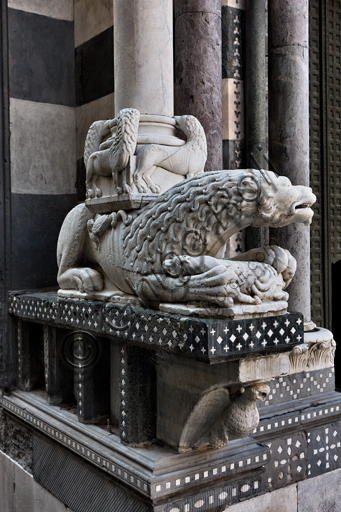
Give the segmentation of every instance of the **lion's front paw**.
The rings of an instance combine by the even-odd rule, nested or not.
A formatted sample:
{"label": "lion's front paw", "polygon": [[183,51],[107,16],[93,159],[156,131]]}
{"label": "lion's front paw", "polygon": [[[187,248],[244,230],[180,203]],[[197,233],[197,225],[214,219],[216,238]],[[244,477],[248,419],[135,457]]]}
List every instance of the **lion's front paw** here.
{"label": "lion's front paw", "polygon": [[139,193],[146,193],[147,191],[147,190],[144,184],[140,181],[136,181],[135,184],[136,187]]}
{"label": "lion's front paw", "polygon": [[97,271],[91,268],[72,268],[63,273],[58,279],[59,284],[62,289],[75,289],[83,293],[90,293],[95,291],[99,291],[103,289],[103,276]]}
{"label": "lion's front paw", "polygon": [[157,185],[152,185],[154,186],[150,186],[150,188],[152,192],[152,193],[157,194],[159,194],[161,190],[161,188]]}

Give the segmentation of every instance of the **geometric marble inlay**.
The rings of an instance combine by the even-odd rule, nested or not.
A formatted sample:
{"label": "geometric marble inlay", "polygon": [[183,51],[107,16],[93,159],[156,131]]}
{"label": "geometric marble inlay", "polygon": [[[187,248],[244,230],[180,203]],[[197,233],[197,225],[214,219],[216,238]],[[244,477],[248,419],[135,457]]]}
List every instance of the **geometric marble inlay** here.
{"label": "geometric marble inlay", "polygon": [[333,423],[309,430],[307,434],[307,439],[308,447],[307,451],[308,465],[308,477],[314,477],[341,467],[341,421]]}
{"label": "geometric marble inlay", "polygon": [[263,481],[266,489],[277,489],[306,478],[307,476],[307,453],[306,455],[307,445],[306,438],[304,432],[300,432],[289,436],[278,438],[270,442],[266,442],[270,448],[271,452],[271,456],[266,468],[266,472]]}

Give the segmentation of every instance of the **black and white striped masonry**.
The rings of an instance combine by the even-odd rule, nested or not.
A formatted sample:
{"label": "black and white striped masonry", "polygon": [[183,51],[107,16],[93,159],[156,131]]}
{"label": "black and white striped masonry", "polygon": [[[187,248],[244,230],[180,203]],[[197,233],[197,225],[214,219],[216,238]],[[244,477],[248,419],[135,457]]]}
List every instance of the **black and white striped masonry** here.
{"label": "black and white striped masonry", "polygon": [[223,159],[224,169],[232,169],[243,168],[245,165],[245,137],[244,114],[244,74],[245,30],[245,19],[244,4],[242,0],[222,0],[222,77],[223,81],[222,85],[223,97]]}

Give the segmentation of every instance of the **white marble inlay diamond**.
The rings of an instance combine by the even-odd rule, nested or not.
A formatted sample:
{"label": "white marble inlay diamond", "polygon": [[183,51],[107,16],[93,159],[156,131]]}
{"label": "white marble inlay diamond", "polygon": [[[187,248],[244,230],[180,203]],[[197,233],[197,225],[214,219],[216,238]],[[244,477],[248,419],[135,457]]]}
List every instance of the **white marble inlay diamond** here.
{"label": "white marble inlay diamond", "polygon": [[216,341],[217,341],[220,345],[223,340],[220,336],[219,336]]}

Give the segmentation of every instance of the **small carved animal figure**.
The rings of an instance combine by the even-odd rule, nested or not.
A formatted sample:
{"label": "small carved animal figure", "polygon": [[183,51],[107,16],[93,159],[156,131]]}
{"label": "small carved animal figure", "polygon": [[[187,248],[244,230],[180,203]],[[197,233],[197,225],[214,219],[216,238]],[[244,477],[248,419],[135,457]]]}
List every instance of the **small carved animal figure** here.
{"label": "small carved animal figure", "polygon": [[118,173],[122,171],[128,164],[130,156],[134,155],[136,147],[140,113],[135,109],[122,109],[117,118],[117,127],[115,136],[111,137],[103,143],[104,138],[110,133],[113,121],[97,121],[90,126],[86,139],[84,154],[84,160],[86,168],[86,186],[88,199],[89,198],[102,196],[102,191],[96,187],[96,183],[99,176],[113,176],[114,183],[117,183]]}
{"label": "small carved animal figure", "polygon": [[[90,126],[85,143],[84,158],[86,169],[86,185],[88,198],[98,197],[102,196],[102,191],[95,186],[99,176],[108,176],[112,175],[115,186],[118,181],[118,174],[128,165],[129,159],[136,152],[140,113],[135,109],[122,109],[117,118],[117,124],[116,133],[104,141],[116,125],[115,120],[107,121],[97,121]],[[159,193],[160,189],[152,180],[152,175],[158,166],[173,173],[190,177],[203,172],[207,156],[207,150],[205,133],[200,123],[194,116],[175,117],[176,127],[184,132],[187,138],[186,145],[179,147],[168,146],[153,144],[145,145],[137,151],[137,167],[134,178],[135,186],[140,193],[147,192],[148,188],[154,193]],[[129,185],[125,185],[126,190],[121,190],[116,187],[119,194],[130,191]]]}
{"label": "small carved animal figure", "polygon": [[257,384],[245,388],[241,388],[234,393],[230,393],[227,387],[217,386],[210,389],[201,396],[188,418],[182,432],[179,444],[179,452],[185,452],[197,448],[202,448],[209,445],[213,448],[220,448],[226,445],[228,441],[245,437],[251,433],[258,425],[259,421],[259,414],[256,403],[258,399],[264,401],[271,389],[265,384]]}
{"label": "small carved animal figure", "polygon": [[203,172],[207,157],[207,150],[206,137],[203,128],[198,120],[194,116],[188,115],[180,117],[176,115],[176,127],[185,133],[187,140],[186,145],[179,147],[163,146],[154,144],[145,146],[140,149],[137,154],[137,168],[135,174],[134,182],[137,188],[140,193],[147,192],[146,185],[154,193],[159,193],[160,189],[152,180],[152,176],[158,166],[175,174],[183,175],[189,178]]}
{"label": "small carved animal figure", "polygon": [[259,400],[264,401],[270,392],[269,386],[265,384],[260,384],[241,389],[242,393],[239,397],[235,398],[216,421],[210,433],[210,445],[214,448],[222,448],[230,440],[243,438],[250,434],[258,426],[259,420],[259,414],[256,403]]}

